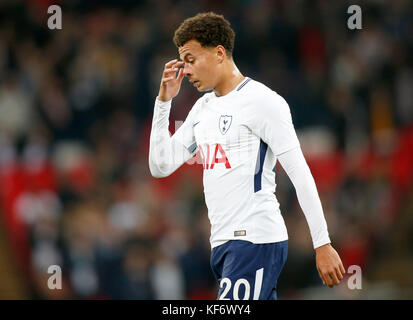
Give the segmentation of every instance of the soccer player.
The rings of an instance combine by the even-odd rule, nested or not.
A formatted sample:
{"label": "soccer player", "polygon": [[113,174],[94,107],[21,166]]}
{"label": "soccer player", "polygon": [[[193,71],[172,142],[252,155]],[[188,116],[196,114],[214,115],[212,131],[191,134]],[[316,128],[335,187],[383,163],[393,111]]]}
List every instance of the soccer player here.
{"label": "soccer player", "polygon": [[[288,235],[275,194],[275,167],[278,160],[294,185],[299,202],[309,227],[316,256],[316,266],[323,283],[331,287],[339,284],[345,271],[339,256],[331,244],[321,204],[314,180],[304,157],[294,128],[288,104],[281,96],[261,83],[243,75],[236,66],[232,56],[235,34],[227,20],[221,15],[210,12],[199,14],[184,21],[175,32],[173,40],[179,51],[180,60],[172,60],[165,64],[158,95],[155,102],[150,140],[149,167],[152,175],[157,178],[170,175],[199,151],[202,159],[204,192],[211,228],[211,267],[219,285],[218,299],[277,299],[276,286],[279,275],[286,261],[288,248]],[[184,76],[201,92],[208,92],[196,101],[183,124],[171,138],[168,130],[171,101],[179,92]]]}

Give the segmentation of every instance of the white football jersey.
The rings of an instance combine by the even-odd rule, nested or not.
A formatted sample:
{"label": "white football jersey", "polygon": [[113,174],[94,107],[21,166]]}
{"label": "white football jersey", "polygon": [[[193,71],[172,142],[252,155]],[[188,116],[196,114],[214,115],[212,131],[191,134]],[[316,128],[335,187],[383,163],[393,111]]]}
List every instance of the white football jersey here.
{"label": "white football jersey", "polygon": [[174,138],[185,146],[191,155],[199,151],[201,155],[204,169],[203,174],[204,193],[211,227],[211,246],[215,247],[231,239],[247,240],[256,243],[268,243],[288,240],[287,230],[279,208],[279,204],[274,193],[276,188],[275,175],[277,156],[300,145],[292,121],[289,106],[281,96],[264,85],[247,77],[243,82],[227,95],[217,97],[213,91],[205,94],[194,104],[183,125],[176,131]]}

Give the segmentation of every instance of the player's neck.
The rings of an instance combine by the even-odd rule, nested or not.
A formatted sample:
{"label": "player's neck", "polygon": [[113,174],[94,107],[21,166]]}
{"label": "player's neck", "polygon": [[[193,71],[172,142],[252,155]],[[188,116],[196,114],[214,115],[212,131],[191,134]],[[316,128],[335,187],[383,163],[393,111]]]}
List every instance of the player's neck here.
{"label": "player's neck", "polygon": [[238,69],[235,64],[231,59],[225,66],[221,77],[221,81],[214,87],[214,92],[217,97],[223,96],[227,94],[236,88],[245,78]]}

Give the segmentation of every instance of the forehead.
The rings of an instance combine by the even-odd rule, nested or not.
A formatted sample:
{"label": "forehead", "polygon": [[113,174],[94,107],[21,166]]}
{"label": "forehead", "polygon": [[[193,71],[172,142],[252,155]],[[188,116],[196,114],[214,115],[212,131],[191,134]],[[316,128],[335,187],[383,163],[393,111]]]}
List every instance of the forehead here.
{"label": "forehead", "polygon": [[184,60],[185,56],[189,54],[193,55],[197,55],[201,54],[206,51],[207,51],[207,48],[203,48],[197,40],[189,40],[191,41],[187,41],[183,46],[178,49],[181,60]]}

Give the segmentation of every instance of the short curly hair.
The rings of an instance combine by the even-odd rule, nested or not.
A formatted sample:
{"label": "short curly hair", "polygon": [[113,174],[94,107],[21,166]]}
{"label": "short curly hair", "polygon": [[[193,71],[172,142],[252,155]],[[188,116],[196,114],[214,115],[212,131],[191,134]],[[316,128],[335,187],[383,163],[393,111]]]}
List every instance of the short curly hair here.
{"label": "short curly hair", "polygon": [[232,58],[235,38],[235,32],[231,27],[229,21],[225,19],[223,15],[220,15],[213,12],[209,12],[205,13],[200,13],[183,21],[175,32],[173,39],[174,44],[178,47],[182,47],[185,43],[191,40],[196,40],[200,43],[202,47],[215,47],[221,44],[226,50],[227,56]]}

